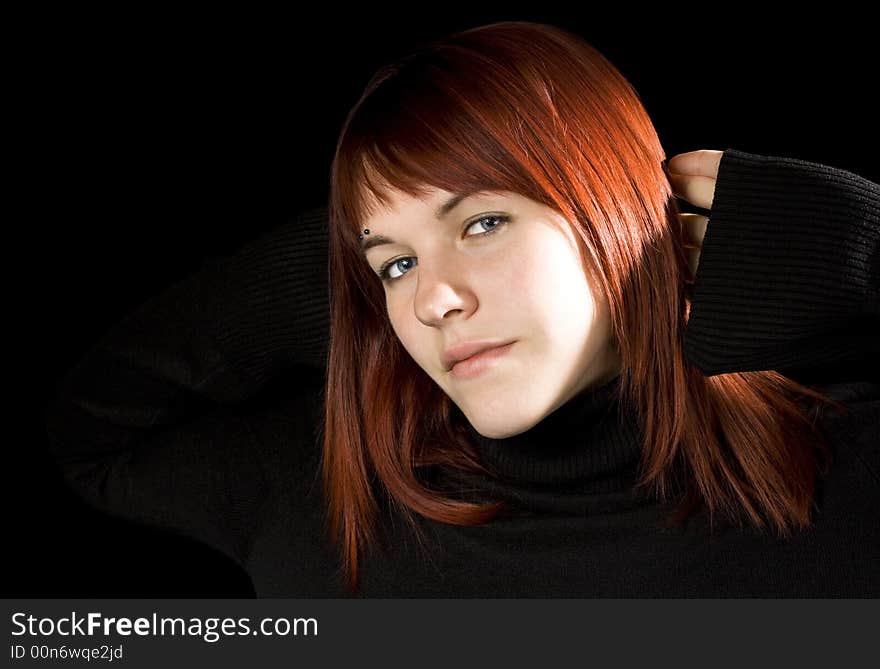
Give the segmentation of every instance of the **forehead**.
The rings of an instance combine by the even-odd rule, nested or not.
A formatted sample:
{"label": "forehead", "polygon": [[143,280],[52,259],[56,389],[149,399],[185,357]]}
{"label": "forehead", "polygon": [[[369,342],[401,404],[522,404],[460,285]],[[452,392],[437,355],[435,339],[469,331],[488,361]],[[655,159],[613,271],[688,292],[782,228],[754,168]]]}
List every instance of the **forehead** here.
{"label": "forehead", "polygon": [[420,222],[442,221],[458,208],[466,205],[496,203],[502,202],[509,204],[518,198],[515,194],[502,191],[480,190],[473,189],[460,192],[454,192],[426,186],[420,194],[412,195],[396,190],[383,190],[383,196],[388,202],[384,203],[371,196],[367,203],[363,227],[392,228],[397,225],[411,226]]}

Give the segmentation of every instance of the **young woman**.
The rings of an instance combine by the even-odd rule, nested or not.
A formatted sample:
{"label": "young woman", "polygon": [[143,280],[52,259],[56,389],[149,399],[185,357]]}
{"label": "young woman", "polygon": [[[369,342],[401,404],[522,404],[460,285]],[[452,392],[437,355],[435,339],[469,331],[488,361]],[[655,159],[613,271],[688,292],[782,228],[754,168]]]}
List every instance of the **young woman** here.
{"label": "young woman", "polygon": [[[332,166],[329,208],[310,211],[168,289],[119,323],[65,378],[47,415],[53,452],[73,488],[98,509],[195,537],[228,554],[250,574],[258,597],[585,597],[854,596],[879,594],[878,380],[863,362],[876,352],[880,188],[855,174],[805,161],[727,150],[684,153],[663,169],[664,151],[636,92],[612,65],[579,37],[552,26],[507,21],[469,30],[429,44],[377,73],[344,123]],[[679,213],[675,194],[711,211],[711,219]]]}

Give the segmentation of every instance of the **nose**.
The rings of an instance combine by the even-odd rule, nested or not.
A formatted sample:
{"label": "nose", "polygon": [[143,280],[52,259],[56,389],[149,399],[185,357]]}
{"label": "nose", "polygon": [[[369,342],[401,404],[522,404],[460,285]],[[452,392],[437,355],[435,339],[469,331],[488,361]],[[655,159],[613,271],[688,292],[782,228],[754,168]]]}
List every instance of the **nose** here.
{"label": "nose", "polygon": [[441,262],[432,264],[427,263],[418,265],[417,284],[413,307],[417,319],[427,326],[437,327],[447,322],[457,314],[461,317],[465,317],[476,307],[476,297],[468,285],[463,273],[457,271],[451,262]]}

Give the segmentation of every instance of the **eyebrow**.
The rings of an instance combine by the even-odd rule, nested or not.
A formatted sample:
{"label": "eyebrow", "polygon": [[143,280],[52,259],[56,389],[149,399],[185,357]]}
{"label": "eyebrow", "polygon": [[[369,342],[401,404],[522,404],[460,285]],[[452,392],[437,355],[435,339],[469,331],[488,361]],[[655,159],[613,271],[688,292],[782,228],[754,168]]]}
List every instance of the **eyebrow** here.
{"label": "eyebrow", "polygon": [[[439,220],[444,218],[464,200],[481,191],[476,190],[472,190],[453,195],[445,202],[438,207],[435,213],[435,217]],[[383,235],[376,235],[363,239],[361,246],[361,254],[365,256],[367,251],[377,246],[397,243],[392,239]]]}

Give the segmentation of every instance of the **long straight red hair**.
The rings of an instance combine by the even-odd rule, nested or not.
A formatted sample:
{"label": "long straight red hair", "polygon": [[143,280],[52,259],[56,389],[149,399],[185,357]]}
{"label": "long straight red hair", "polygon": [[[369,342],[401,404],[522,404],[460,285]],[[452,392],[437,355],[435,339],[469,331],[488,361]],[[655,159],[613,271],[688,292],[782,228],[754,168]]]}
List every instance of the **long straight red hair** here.
{"label": "long straight red hair", "polygon": [[686,256],[687,235],[662,165],[665,153],[636,91],[607,59],[580,37],[556,26],[523,22],[502,22],[467,30],[424,45],[375,74],[344,122],[331,168],[329,243],[331,326],[323,431],[322,480],[327,503],[326,529],[341,551],[341,571],[350,594],[357,595],[361,557],[379,540],[376,521],[382,504],[391,504],[418,531],[417,514],[446,524],[471,525],[488,522],[505,508],[502,502],[479,504],[446,498],[427,484],[421,469],[435,464],[490,474],[454,420],[451,400],[403,349],[387,318],[384,289],[359,252],[358,234],[375,206],[386,203],[388,189],[423,197],[426,186],[449,191],[500,190],[518,193],[562,213],[581,242],[582,261],[594,269],[610,306],[612,328],[622,361],[618,399],[636,406],[645,426],[638,485],[665,501],[672,491],[687,490],[668,522],[679,523],[700,504],[738,523],[773,529],[782,537],[810,524],[818,475],[830,467],[830,450],[816,426],[819,409],[833,403],[816,391],[770,370],[706,376],[683,357],[683,333],[689,316],[689,285],[693,282]]}

